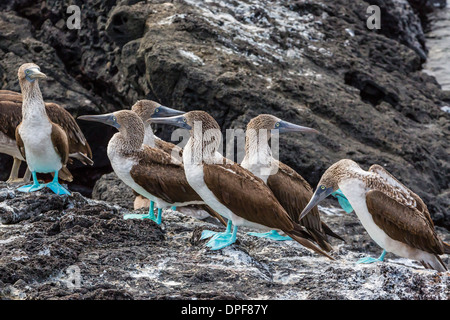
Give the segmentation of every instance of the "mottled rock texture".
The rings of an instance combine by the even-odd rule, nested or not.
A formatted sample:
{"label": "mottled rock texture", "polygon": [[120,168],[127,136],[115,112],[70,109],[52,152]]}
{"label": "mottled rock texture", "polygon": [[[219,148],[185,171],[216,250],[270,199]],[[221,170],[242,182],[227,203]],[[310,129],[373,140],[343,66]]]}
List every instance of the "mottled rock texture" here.
{"label": "mottled rock texture", "polygon": [[[357,259],[368,255],[378,256],[381,251],[368,236],[354,214],[346,214],[342,210],[331,207],[322,208],[322,216],[325,222],[347,242],[332,241],[335,251],[331,254],[337,261],[331,261],[308,250],[293,241],[276,242],[248,236],[244,228],[238,232],[238,243],[219,251],[210,251],[199,237],[203,229],[224,230],[215,222],[198,220],[170,210],[164,211],[163,222],[160,226],[149,220],[125,220],[121,217],[130,210],[106,202],[87,199],[76,193],[69,197],[59,197],[44,189],[32,194],[20,193],[0,182],[0,246],[0,299],[435,299],[444,300],[449,298],[449,274],[426,270],[417,262],[387,254],[385,262],[371,265],[354,264]],[[450,242],[450,233],[442,228],[437,228],[438,235]],[[68,279],[73,279],[73,269],[80,273],[80,282],[68,283]],[[111,194],[120,193],[121,185],[116,185]],[[445,263],[449,263],[448,256],[442,256]]]}

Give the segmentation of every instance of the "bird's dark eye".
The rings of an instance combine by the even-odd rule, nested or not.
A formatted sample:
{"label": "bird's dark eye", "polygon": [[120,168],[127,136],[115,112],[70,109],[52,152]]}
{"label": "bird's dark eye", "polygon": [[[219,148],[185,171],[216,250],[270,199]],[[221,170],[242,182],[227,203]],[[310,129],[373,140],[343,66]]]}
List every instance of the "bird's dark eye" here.
{"label": "bird's dark eye", "polygon": [[321,188],[320,189],[324,190],[325,188],[325,186],[323,185],[319,187]]}
{"label": "bird's dark eye", "polygon": [[159,112],[159,107],[155,109],[155,113]]}
{"label": "bird's dark eye", "polygon": [[186,123],[187,121],[187,119],[185,118],[183,118],[183,122]]}
{"label": "bird's dark eye", "polygon": [[278,121],[275,125],[276,129],[277,128],[281,125],[280,124]]}

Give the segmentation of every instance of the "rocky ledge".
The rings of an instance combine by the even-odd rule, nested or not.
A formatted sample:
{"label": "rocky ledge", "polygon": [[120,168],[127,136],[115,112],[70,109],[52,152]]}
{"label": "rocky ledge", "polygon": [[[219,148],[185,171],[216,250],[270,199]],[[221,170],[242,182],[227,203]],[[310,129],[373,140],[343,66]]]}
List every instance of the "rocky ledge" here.
{"label": "rocky ledge", "polygon": [[[381,251],[368,236],[354,214],[348,214],[334,207],[332,201],[322,208],[322,218],[333,230],[345,238],[345,243],[337,240],[332,242],[335,249],[332,255],[337,261],[331,261],[314,253],[292,241],[279,242],[256,238],[246,234],[246,229],[240,230],[237,243],[220,251],[210,251],[199,237],[203,229],[221,230],[220,226],[213,220],[199,220],[171,210],[164,211],[163,222],[160,226],[151,221],[124,220],[122,216],[132,210],[105,201],[88,199],[77,193],[67,197],[60,197],[44,190],[29,194],[20,193],[0,182],[0,298],[5,299],[442,299],[449,299],[449,274],[426,270],[418,263],[388,254],[386,262],[368,265],[355,264],[357,259],[367,255],[378,256]],[[437,231],[442,238],[449,242],[450,232],[438,227]],[[442,256],[445,263],[449,263],[448,256]],[[117,185],[117,193],[125,186]]]}

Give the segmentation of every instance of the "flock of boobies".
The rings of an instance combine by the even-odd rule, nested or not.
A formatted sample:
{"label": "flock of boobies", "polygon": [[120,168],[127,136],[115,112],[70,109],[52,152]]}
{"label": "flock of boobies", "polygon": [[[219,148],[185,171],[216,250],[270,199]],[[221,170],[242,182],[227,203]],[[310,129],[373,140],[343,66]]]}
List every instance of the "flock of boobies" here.
{"label": "flock of boobies", "polygon": [[[383,260],[387,252],[418,261],[426,268],[443,272],[448,270],[439,255],[450,253],[450,245],[442,241],[437,235],[427,207],[421,199],[381,166],[375,164],[365,171],[354,161],[347,159],[340,160],[326,170],[314,191],[305,179],[290,167],[274,158],[268,143],[274,130],[280,133],[294,132],[319,133],[314,129],[293,124],[268,114],[259,115],[248,123],[246,132],[245,157],[240,165],[226,158],[218,151],[222,138],[219,124],[205,111],[182,112],[149,100],[140,100],[129,110],[122,110],[107,114],[78,116],[80,120],[93,121],[115,127],[117,131],[108,143],[107,154],[116,175],[140,197],[150,200],[149,211],[146,215],[128,214],[125,219],[151,219],[160,225],[163,209],[172,208],[181,211],[185,207],[193,207],[204,211],[220,221],[227,229],[223,232],[203,231],[202,238],[209,239],[206,244],[212,251],[224,248],[236,242],[238,227],[245,227],[256,230],[251,235],[276,240],[292,240],[334,261],[330,253],[333,249],[327,237],[344,240],[320,219],[318,204],[330,195],[336,197],[344,210],[349,213],[354,211],[371,237],[384,251],[379,258],[363,258],[358,263],[370,263]],[[39,80],[47,77],[35,63],[25,63],[18,69],[18,76],[21,93],[0,89],[0,151],[15,158],[8,183],[27,183],[32,177],[32,184],[21,186],[16,190],[23,192],[32,192],[47,187],[57,194],[66,195],[72,194],[59,183],[59,178],[71,182],[73,178],[66,165],[76,159],[87,165],[93,165],[91,149],[76,121],[66,110],[57,104],[44,102],[39,86]],[[153,123],[175,126],[189,131],[189,139],[184,149],[155,137],[152,128]],[[48,183],[40,183],[36,173],[52,173],[54,179]],[[23,178],[17,177],[21,161],[26,161],[28,168]],[[265,135],[255,134],[265,130]]]}

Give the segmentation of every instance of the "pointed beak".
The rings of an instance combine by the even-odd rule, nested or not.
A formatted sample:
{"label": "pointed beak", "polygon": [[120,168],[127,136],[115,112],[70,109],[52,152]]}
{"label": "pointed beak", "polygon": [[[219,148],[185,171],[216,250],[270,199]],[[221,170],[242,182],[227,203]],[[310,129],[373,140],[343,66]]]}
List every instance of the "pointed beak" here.
{"label": "pointed beak", "polygon": [[192,128],[189,124],[188,126],[186,119],[184,115],[181,115],[177,116],[161,118],[152,118],[148,120],[149,122],[159,124],[166,124],[171,125],[190,130]]}
{"label": "pointed beak", "polygon": [[305,207],[300,215],[299,220],[300,220],[304,217],[316,206],[331,194],[333,193],[333,187],[322,189],[319,186],[314,193],[312,197],[306,207]]}
{"label": "pointed beak", "polygon": [[312,128],[301,126],[285,121],[279,121],[280,124],[278,128],[280,133],[293,132],[303,132],[314,133],[318,133],[320,132]]}
{"label": "pointed beak", "polygon": [[159,106],[159,107],[155,109],[155,111],[151,117],[151,118],[155,118],[168,117],[181,115],[185,113],[185,112],[174,109],[167,107],[163,106]]}
{"label": "pointed beak", "polygon": [[48,77],[43,73],[42,73],[38,67],[34,67],[26,70],[26,77],[33,81],[36,79],[44,79]]}
{"label": "pointed beak", "polygon": [[120,128],[120,124],[117,123],[117,120],[113,113],[108,113],[110,114],[98,115],[85,115],[77,117],[77,119],[88,121],[91,121],[98,122],[112,126],[118,129]]}

